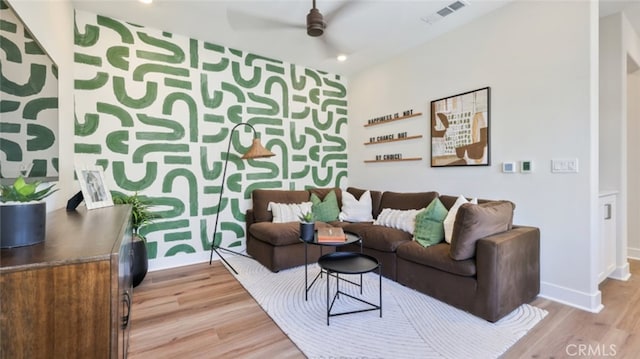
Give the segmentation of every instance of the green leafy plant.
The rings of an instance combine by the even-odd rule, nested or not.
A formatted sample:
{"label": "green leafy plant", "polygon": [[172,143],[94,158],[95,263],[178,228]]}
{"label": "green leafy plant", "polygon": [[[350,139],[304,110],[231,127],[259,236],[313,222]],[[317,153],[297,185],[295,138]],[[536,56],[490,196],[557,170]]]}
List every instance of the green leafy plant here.
{"label": "green leafy plant", "polygon": [[23,202],[40,201],[57,191],[57,189],[53,190],[54,184],[37,192],[37,187],[43,182],[39,181],[31,183],[27,183],[21,175],[12,185],[0,185],[0,202],[6,203],[7,202]]}
{"label": "green leafy plant", "polygon": [[148,209],[152,206],[150,201],[146,199],[142,199],[137,192],[134,194],[129,196],[120,194],[112,195],[115,204],[130,204],[132,207],[132,229],[134,235],[146,241],[146,237],[138,232],[140,228],[150,223],[155,219],[159,217]]}
{"label": "green leafy plant", "polygon": [[314,214],[310,211],[308,211],[306,212],[301,214],[299,217],[300,220],[305,223],[311,223],[313,222],[315,218]]}

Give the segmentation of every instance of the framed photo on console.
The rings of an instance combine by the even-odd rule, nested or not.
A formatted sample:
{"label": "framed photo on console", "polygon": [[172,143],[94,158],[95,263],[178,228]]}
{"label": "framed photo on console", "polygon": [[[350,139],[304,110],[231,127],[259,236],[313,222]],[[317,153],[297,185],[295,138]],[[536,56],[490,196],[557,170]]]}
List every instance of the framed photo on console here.
{"label": "framed photo on console", "polygon": [[431,167],[470,166],[490,166],[490,87],[479,89],[431,101]]}
{"label": "framed photo on console", "polygon": [[104,207],[113,206],[113,202],[110,191],[107,188],[105,184],[104,175],[102,168],[95,166],[97,167],[76,167],[76,174],[79,181],[81,189],[87,209],[89,210]]}

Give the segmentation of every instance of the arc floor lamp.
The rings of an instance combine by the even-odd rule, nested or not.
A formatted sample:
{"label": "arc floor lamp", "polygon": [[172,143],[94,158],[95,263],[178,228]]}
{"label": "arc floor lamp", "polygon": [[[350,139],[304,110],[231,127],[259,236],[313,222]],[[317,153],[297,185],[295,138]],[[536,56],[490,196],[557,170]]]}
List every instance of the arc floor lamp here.
{"label": "arc floor lamp", "polygon": [[243,160],[259,158],[263,158],[275,156],[275,154],[263,147],[255,129],[251,124],[242,122],[234,126],[230,132],[229,140],[226,155],[218,204],[211,247],[210,264],[211,265],[214,251],[218,255],[223,262],[237,274],[238,273],[227,261],[217,249],[240,255],[249,257],[245,254],[233,251],[226,248],[215,246],[215,237],[216,236],[219,217],[223,195],[225,184],[227,167],[232,139],[235,131],[239,126],[248,126],[253,132],[253,141],[251,146],[241,158]]}

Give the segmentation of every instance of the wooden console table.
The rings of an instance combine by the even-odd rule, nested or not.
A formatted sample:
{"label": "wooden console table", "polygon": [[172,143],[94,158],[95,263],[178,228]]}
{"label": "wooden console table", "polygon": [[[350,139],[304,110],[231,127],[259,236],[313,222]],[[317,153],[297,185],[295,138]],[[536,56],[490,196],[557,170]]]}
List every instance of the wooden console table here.
{"label": "wooden console table", "polygon": [[128,204],[87,211],[84,207],[77,211],[67,212],[64,208],[47,214],[46,238],[44,242],[30,246],[1,250],[0,265],[0,358],[126,358],[128,342],[132,289],[130,272],[132,256],[131,243],[132,232],[130,223],[131,209]]}

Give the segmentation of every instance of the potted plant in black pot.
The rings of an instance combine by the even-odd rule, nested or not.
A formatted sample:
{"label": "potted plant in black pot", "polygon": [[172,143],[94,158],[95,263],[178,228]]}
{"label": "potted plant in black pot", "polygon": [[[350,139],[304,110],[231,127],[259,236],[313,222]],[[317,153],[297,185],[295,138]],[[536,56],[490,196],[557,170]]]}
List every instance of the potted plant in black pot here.
{"label": "potted plant in black pot", "polygon": [[148,270],[148,257],[147,253],[146,240],[145,236],[140,233],[140,228],[152,222],[157,216],[149,210],[152,205],[148,199],[141,198],[137,192],[132,195],[113,194],[113,198],[114,204],[130,204],[132,207],[132,229],[133,233],[132,246],[133,251],[132,276],[133,288],[141,283],[146,275]]}
{"label": "potted plant in black pot", "polygon": [[300,237],[303,241],[310,242],[314,239],[315,218],[312,212],[308,211],[309,212],[303,213],[299,216],[300,220]]}
{"label": "potted plant in black pot", "polygon": [[10,248],[30,245],[43,242],[45,238],[46,224],[46,203],[42,200],[58,190],[53,190],[54,184],[41,190],[36,190],[42,182],[38,181],[31,183],[27,183],[21,175],[12,185],[0,185],[0,221],[1,225],[0,234],[0,248]]}

